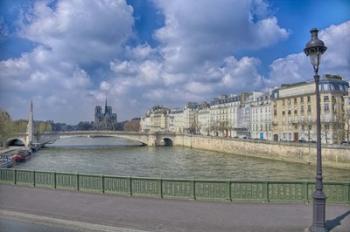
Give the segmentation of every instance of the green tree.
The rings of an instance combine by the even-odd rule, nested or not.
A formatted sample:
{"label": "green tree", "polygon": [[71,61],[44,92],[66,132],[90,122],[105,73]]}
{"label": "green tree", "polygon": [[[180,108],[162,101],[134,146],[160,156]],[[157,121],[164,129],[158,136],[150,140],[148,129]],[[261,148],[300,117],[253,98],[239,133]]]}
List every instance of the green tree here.
{"label": "green tree", "polygon": [[13,124],[12,124],[10,115],[6,112],[4,111],[0,111],[0,145],[1,147],[5,147],[7,139],[11,137],[13,133]]}

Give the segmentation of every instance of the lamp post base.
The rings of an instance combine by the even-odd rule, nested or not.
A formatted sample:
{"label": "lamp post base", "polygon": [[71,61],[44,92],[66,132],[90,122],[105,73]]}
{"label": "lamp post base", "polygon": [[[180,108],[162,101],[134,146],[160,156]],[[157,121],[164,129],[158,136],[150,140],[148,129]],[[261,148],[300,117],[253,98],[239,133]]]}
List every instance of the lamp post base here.
{"label": "lamp post base", "polygon": [[305,232],[326,232],[330,231],[326,228],[325,221],[325,211],[326,201],[326,197],[323,191],[317,190],[313,193],[313,225],[305,229]]}

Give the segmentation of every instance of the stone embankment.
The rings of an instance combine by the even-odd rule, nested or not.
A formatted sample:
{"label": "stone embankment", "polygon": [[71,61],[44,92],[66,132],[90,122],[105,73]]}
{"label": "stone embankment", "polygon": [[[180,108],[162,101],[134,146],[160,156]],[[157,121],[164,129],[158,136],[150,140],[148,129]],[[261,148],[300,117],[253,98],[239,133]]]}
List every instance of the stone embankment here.
{"label": "stone embankment", "polygon": [[[315,165],[316,161],[316,143],[297,143],[277,142],[253,140],[247,140],[228,138],[206,136],[192,135],[177,135],[173,144],[176,145],[199,149],[236,154],[255,157],[301,163],[311,165]],[[350,169],[350,146],[342,145],[322,145],[322,158],[324,166],[345,169]]]}
{"label": "stone embankment", "polygon": [[16,152],[16,151],[20,149],[21,148],[15,147],[11,147],[13,148],[8,148],[0,149],[0,155],[9,155]]}

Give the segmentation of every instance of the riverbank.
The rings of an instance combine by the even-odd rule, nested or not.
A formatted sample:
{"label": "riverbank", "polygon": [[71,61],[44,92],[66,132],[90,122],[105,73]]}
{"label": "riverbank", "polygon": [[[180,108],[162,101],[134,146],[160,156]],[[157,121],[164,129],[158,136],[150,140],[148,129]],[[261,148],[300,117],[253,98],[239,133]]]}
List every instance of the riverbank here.
{"label": "riverbank", "polygon": [[12,148],[8,148],[0,149],[0,155],[9,155],[19,150],[21,150],[21,148],[17,147],[10,147]]}
{"label": "riverbank", "polygon": [[[298,163],[309,165],[316,165],[316,144],[290,143],[280,143],[268,141],[252,140],[247,140],[228,138],[206,136],[192,135],[176,135],[174,145],[219,152],[242,155],[267,159]],[[323,145],[322,150],[322,158],[324,166],[329,167],[350,170],[350,146]]]}

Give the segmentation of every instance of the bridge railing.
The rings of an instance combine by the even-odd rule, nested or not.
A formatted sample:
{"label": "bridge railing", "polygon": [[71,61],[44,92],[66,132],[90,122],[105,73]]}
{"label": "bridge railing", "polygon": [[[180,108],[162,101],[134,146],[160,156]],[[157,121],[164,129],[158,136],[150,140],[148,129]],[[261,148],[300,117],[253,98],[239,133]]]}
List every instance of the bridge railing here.
{"label": "bridge railing", "polygon": [[[315,186],[314,182],[306,181],[246,181],[224,180],[205,180],[183,179],[170,179],[116,176],[70,173],[7,169],[0,169],[0,183],[57,189],[76,191],[93,192],[109,194],[136,196],[144,196],[160,198],[192,199],[198,200],[243,201],[261,202],[265,203],[272,202],[303,202],[307,203],[312,199],[312,195]],[[324,186],[324,190],[327,196],[327,203],[335,203],[350,204],[350,182],[326,182]]]}

